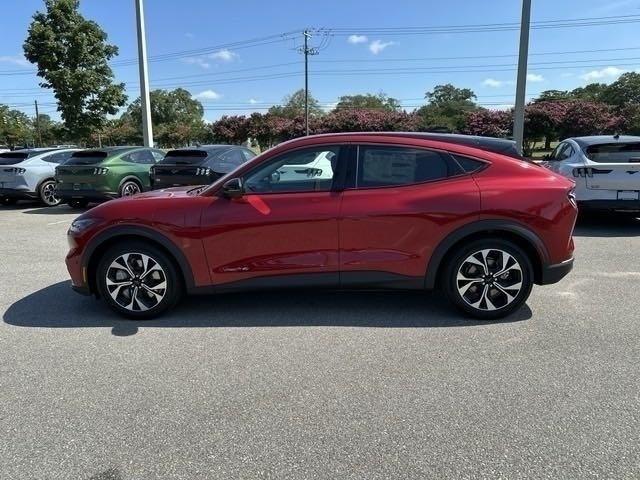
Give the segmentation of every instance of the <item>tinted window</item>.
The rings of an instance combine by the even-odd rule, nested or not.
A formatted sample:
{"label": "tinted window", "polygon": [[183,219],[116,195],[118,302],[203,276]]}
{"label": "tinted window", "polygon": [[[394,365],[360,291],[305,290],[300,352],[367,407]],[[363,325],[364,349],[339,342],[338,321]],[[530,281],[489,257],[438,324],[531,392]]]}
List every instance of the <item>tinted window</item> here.
{"label": "tinted window", "polygon": [[570,144],[562,142],[554,150],[551,155],[549,159],[552,160],[560,161],[570,157],[573,153],[573,149]]}
{"label": "tinted window", "polygon": [[66,161],[67,160],[71,157],[74,152],[59,152],[43,157],[43,160],[50,163],[59,164]]}
{"label": "tinted window", "polygon": [[239,149],[234,149],[222,155],[220,159],[222,162],[229,163],[236,167],[240,165],[246,161],[245,157]]}
{"label": "tinted window", "polygon": [[71,158],[65,163],[68,165],[88,165],[100,163],[108,157],[107,152],[103,151],[80,151],[72,154]]}
{"label": "tinted window", "polygon": [[0,165],[13,165],[21,162],[28,158],[28,153],[24,152],[7,152],[3,153],[0,153]]}
{"label": "tinted window", "polygon": [[414,184],[428,181],[439,180],[460,173],[459,169],[449,155],[429,150],[398,147],[361,146],[359,149],[357,186],[362,188]]}
{"label": "tinted window", "polygon": [[460,166],[464,172],[469,173],[475,172],[480,169],[486,165],[485,163],[471,158],[455,154],[451,154]]}
{"label": "tinted window", "polygon": [[161,161],[160,164],[187,165],[199,165],[207,158],[208,152],[204,150],[187,149],[183,150],[172,150],[168,152]]}
{"label": "tinted window", "polygon": [[256,157],[256,154],[252,151],[247,149],[243,149],[242,152],[243,155],[247,161],[252,159]]}
{"label": "tinted window", "polygon": [[163,152],[159,151],[151,151],[152,155],[154,158],[155,162],[160,162],[165,156],[165,154]]}
{"label": "tinted window", "polygon": [[315,191],[330,191],[332,184],[340,150],[339,146],[321,146],[287,153],[269,161],[266,165],[262,165],[245,179],[245,187],[248,192],[292,192]]}
{"label": "tinted window", "polygon": [[593,145],[588,147],[585,152],[588,158],[593,161],[603,163],[631,163],[640,162],[640,143],[616,143],[612,144]]}
{"label": "tinted window", "polygon": [[155,164],[155,159],[150,150],[139,150],[139,151],[135,151],[123,157],[124,160],[130,162],[138,164]]}

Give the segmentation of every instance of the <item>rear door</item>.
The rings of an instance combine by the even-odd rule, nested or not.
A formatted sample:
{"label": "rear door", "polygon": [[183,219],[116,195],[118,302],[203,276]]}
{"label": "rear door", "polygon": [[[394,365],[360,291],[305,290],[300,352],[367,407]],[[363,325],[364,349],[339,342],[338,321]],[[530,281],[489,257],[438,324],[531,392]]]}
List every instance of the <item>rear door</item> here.
{"label": "rear door", "polygon": [[587,188],[599,190],[618,190],[620,199],[627,199],[638,200],[640,189],[640,142],[626,142],[624,143],[613,143],[587,146],[584,153],[589,161],[586,179]]}
{"label": "rear door", "polygon": [[355,168],[351,168],[351,187],[344,191],[339,225],[340,245],[341,284],[359,284],[408,282],[412,285],[423,285],[427,264],[433,250],[447,233],[467,222],[479,209],[480,201],[478,188],[470,175],[466,174],[449,153],[424,148],[389,145],[362,144],[357,147]]}

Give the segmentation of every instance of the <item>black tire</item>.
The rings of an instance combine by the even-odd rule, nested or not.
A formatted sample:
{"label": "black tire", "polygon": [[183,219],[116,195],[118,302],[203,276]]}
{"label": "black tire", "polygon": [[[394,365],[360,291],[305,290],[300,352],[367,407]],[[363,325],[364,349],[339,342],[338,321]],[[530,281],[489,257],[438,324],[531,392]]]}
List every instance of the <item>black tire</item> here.
{"label": "black tire", "polygon": [[[96,271],[96,283],[99,295],[117,313],[127,318],[137,320],[151,319],[157,317],[176,305],[182,297],[184,289],[178,268],[172,258],[163,251],[153,246],[138,242],[126,242],[112,247],[102,256]],[[118,285],[108,285],[109,282],[128,282],[127,278],[132,278],[132,285],[123,286],[118,289]],[[127,254],[128,270],[116,267],[114,263],[122,265]],[[143,264],[144,260],[143,255],[148,256],[146,276]],[[150,288],[157,294],[149,293]],[[161,270],[154,270],[157,265]],[[156,296],[163,296],[159,301]]]}
{"label": "black tire", "polygon": [[0,197],[0,204],[5,206],[9,206],[14,205],[17,203],[17,199],[15,198],[3,196],[4,197]]}
{"label": "black tire", "polygon": [[[443,278],[445,291],[451,303],[468,315],[480,320],[491,320],[505,317],[521,307],[530,295],[534,278],[532,263],[527,254],[519,247],[510,241],[495,239],[483,239],[472,242],[455,251],[446,264]],[[507,259],[507,271],[496,277],[492,276],[504,270],[503,258]],[[501,252],[506,252],[516,263],[507,257],[503,257]],[[471,258],[478,260],[478,264],[468,260]],[[490,268],[487,276],[485,267],[482,263]],[[521,284],[518,290],[513,288]],[[468,277],[475,280],[468,281]]]}
{"label": "black tire", "polygon": [[119,197],[131,196],[135,194],[143,192],[141,184],[135,180],[127,180],[122,183],[119,189]]}
{"label": "black tire", "polygon": [[56,180],[52,179],[48,179],[43,182],[40,186],[38,192],[41,203],[48,207],[52,207],[57,206],[61,203],[61,199],[55,195]]}
{"label": "black tire", "polygon": [[73,199],[68,201],[68,205],[72,208],[77,209],[83,209],[87,207],[89,202],[85,199]]}

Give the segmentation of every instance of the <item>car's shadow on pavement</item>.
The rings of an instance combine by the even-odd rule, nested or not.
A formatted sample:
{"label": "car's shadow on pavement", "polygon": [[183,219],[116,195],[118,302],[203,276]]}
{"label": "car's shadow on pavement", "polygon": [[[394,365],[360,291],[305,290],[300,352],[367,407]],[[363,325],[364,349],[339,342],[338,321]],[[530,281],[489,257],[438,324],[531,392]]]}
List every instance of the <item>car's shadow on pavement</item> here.
{"label": "car's shadow on pavement", "polygon": [[581,237],[625,237],[640,236],[640,219],[636,218],[618,216],[614,214],[608,215],[584,215],[580,214],[574,232],[574,236]]}
{"label": "car's shadow on pavement", "polygon": [[[440,293],[413,292],[284,290],[280,291],[235,293],[209,296],[187,297],[177,308],[158,319],[146,321],[128,321],[120,318],[102,302],[89,297],[83,297],[73,293],[68,282],[60,282],[33,293],[12,304],[5,313],[3,319],[8,324],[25,327],[62,328],[112,327],[112,334],[120,336],[134,335],[142,327],[178,328],[328,326],[394,328],[456,327],[486,325],[493,322],[481,322],[466,318],[447,303]],[[526,305],[509,317],[499,322],[515,322],[531,319],[532,311]]]}
{"label": "car's shadow on pavement", "polygon": [[88,210],[91,207],[83,208],[72,208],[67,205],[60,205],[55,207],[42,207],[25,210],[21,213],[27,214],[48,215],[59,215],[63,214],[68,215],[79,215]]}

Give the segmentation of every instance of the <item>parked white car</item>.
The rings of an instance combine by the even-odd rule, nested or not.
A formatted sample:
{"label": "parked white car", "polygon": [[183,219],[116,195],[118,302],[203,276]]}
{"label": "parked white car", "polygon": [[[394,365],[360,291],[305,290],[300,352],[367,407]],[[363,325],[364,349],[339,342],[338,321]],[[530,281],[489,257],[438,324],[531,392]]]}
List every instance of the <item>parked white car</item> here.
{"label": "parked white car", "polygon": [[60,201],[56,194],[55,167],[67,160],[76,149],[45,149],[29,149],[0,153],[0,205],[10,205],[21,199],[38,199],[47,206],[59,205]]}
{"label": "parked white car", "polygon": [[640,211],[640,136],[594,136],[569,138],[559,143],[552,153],[542,164],[554,171],[574,180],[576,184],[576,199],[581,210],[598,211],[613,211],[638,215]]}

